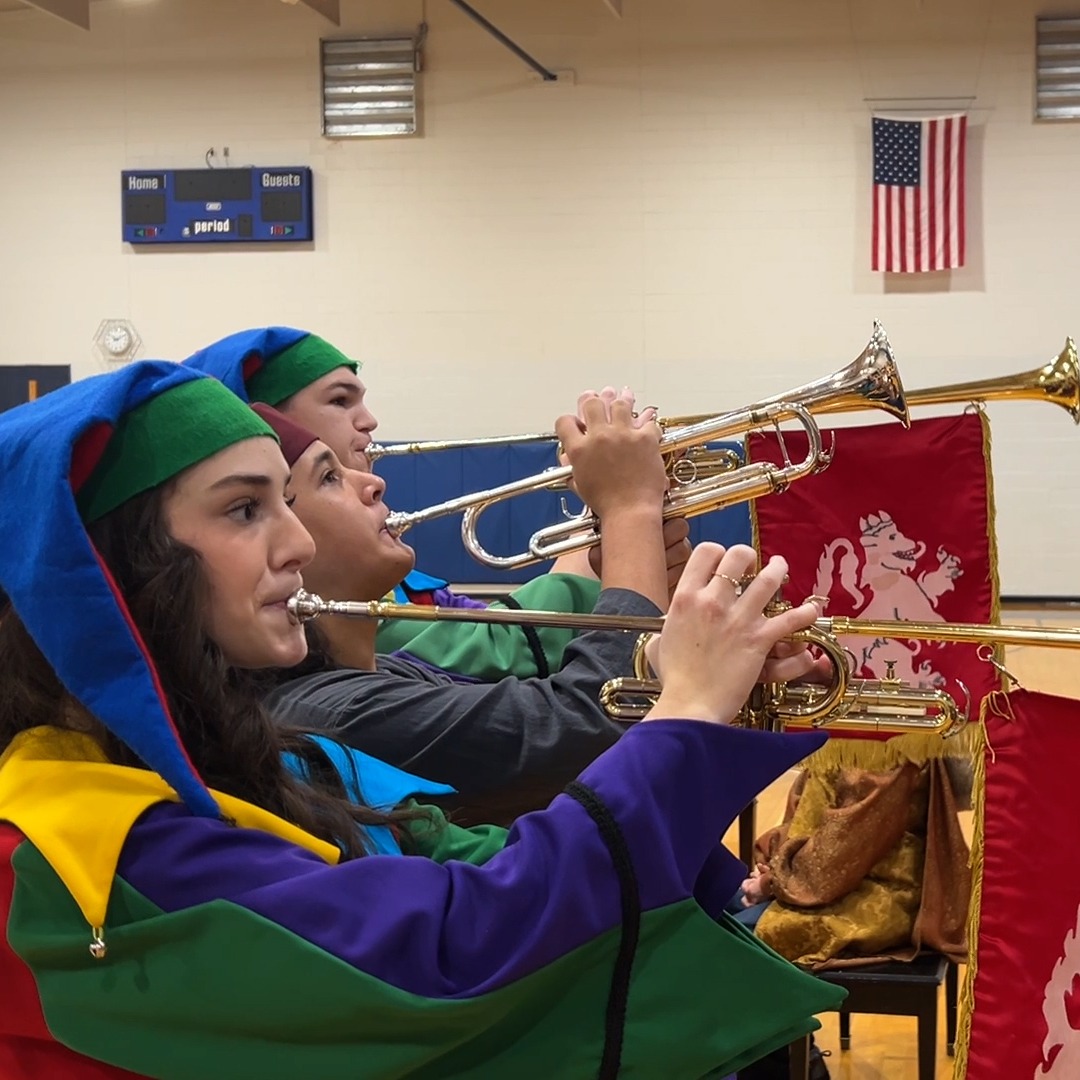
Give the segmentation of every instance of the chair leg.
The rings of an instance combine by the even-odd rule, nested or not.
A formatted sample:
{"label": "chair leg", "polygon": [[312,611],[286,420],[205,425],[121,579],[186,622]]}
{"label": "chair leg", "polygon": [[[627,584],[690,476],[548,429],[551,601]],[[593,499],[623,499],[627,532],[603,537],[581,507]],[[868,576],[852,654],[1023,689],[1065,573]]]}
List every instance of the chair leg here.
{"label": "chair leg", "polygon": [[850,1028],[851,1022],[851,1013],[847,1011],[839,1011],[839,1027],[840,1047],[841,1051],[850,1050],[851,1038]]}
{"label": "chair leg", "polygon": [[932,996],[930,1004],[918,1012],[918,1080],[935,1080],[936,1066],[937,1012],[937,996],[936,991]]}
{"label": "chair leg", "polygon": [[946,977],[946,1018],[947,1054],[951,1057],[955,1055],[955,1049],[957,1029],[958,997],[958,965],[951,963],[947,966]]}
{"label": "chair leg", "polygon": [[753,870],[754,860],[754,845],[756,837],[756,798],[741,812],[738,819],[739,825],[739,859]]}
{"label": "chair leg", "polygon": [[808,1080],[809,1072],[809,1060],[810,1036],[809,1034],[790,1044],[789,1049],[789,1072],[790,1080]]}

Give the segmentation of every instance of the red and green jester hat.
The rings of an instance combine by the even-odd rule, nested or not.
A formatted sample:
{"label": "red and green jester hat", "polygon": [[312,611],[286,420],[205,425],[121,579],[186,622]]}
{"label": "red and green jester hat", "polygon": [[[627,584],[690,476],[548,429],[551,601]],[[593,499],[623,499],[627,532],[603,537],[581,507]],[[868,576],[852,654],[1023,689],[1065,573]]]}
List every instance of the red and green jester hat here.
{"label": "red and green jester hat", "polygon": [[270,435],[260,419],[216,381],[172,364],[141,361],[118,372],[84,380],[0,416],[0,588],[41,651],[70,694],[137,755],[146,768],[114,765],[90,734],[51,724],[0,733],[0,1075],[6,1080],[108,1080],[130,1076],[191,1080],[501,1077],[693,1077],[730,1072],[819,1026],[813,1014],[837,1007],[843,992],[793,968],[722,913],[746,869],[715,842],[741,808],[765,785],[823,743],[823,734],[769,734],[674,718],[637,725],[544,810],[521,818],[508,833],[420,827],[412,856],[374,855],[341,861],[339,849],[256,806],[207,788],[184,749],[147,648],[83,525],[239,440]]}

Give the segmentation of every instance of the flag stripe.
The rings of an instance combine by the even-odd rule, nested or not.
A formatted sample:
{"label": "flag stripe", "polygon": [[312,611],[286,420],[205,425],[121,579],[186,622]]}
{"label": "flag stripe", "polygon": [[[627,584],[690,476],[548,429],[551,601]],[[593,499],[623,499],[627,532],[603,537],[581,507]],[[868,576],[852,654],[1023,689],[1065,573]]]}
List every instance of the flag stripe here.
{"label": "flag stripe", "polygon": [[898,269],[902,272],[907,272],[907,240],[908,232],[907,209],[907,189],[896,189],[897,212],[897,259]]}
{"label": "flag stripe", "polygon": [[877,185],[874,185],[872,191],[872,210],[871,243],[872,253],[871,260],[872,270],[878,269],[878,224],[879,216],[878,209],[879,189]]}
{"label": "flag stripe", "polygon": [[915,261],[914,270],[919,271],[925,270],[924,260],[925,248],[925,222],[921,194],[921,190],[917,188],[913,192],[915,225],[913,230],[915,245]]}
{"label": "flag stripe", "polygon": [[927,268],[931,270],[936,268],[938,253],[938,243],[941,232],[938,217],[938,201],[934,196],[938,179],[938,149],[932,131],[925,141],[928,158],[927,185],[928,205],[927,210],[929,225],[929,244]]}
{"label": "flag stripe", "polygon": [[961,119],[961,128],[959,137],[958,166],[958,180],[957,195],[959,211],[958,216],[958,237],[960,265],[964,265],[966,256],[966,198],[965,194],[967,118],[965,114]]}
{"label": "flag stripe", "polygon": [[944,260],[942,269],[953,265],[952,252],[954,237],[953,205],[954,159],[953,154],[952,119],[943,121],[945,148],[943,193],[944,215],[947,222],[944,234]]}

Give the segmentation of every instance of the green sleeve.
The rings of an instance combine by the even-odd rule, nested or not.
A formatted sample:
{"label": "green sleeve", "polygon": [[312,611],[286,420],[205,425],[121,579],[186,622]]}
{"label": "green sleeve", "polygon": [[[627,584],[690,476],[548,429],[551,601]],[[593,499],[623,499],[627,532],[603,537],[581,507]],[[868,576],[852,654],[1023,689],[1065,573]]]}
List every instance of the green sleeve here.
{"label": "green sleeve", "polygon": [[[386,654],[402,649],[421,660],[449,671],[487,681],[495,681],[510,675],[522,678],[536,677],[540,673],[525,630],[517,626],[442,622],[434,623],[386,619],[380,626],[376,640],[376,651]],[[539,576],[510,594],[522,609],[586,613],[592,611],[600,592],[600,581],[569,574],[547,573]],[[572,630],[536,627],[535,631],[551,674],[562,667],[563,650],[576,634]]]}
{"label": "green sleeve", "polygon": [[[413,849],[408,853],[426,857],[439,864],[451,861],[461,861],[481,866],[505,847],[507,830],[495,825],[482,825],[466,828],[448,822],[440,809],[432,806],[423,806],[424,811],[430,815],[430,819],[408,824],[408,829],[413,841]],[[417,805],[411,799],[408,805]]]}

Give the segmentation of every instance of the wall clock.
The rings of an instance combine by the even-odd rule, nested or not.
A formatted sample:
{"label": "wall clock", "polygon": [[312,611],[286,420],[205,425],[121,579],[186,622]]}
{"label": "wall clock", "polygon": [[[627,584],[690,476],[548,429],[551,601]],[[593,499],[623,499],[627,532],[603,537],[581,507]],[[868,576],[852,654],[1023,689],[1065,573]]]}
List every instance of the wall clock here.
{"label": "wall clock", "polygon": [[94,344],[101,358],[110,363],[123,363],[133,359],[141,345],[141,338],[131,322],[123,319],[105,319],[100,324],[93,338]]}

